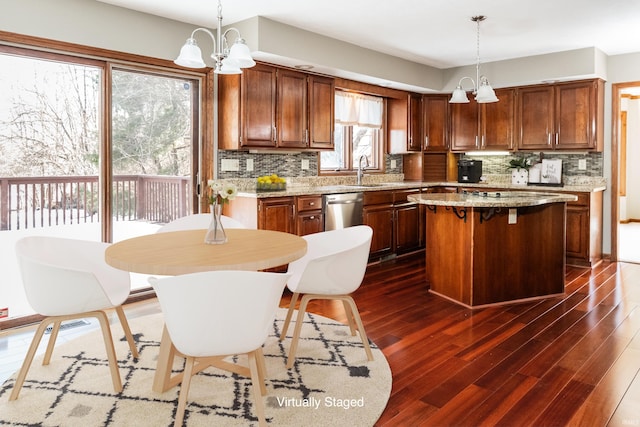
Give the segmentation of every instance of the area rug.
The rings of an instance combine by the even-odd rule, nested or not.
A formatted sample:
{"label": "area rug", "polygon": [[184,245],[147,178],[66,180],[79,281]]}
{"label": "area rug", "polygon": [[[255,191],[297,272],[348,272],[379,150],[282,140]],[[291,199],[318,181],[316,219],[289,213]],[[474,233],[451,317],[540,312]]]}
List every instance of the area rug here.
{"label": "area rug", "polygon": [[[123,385],[122,393],[114,393],[100,331],[95,331],[56,347],[50,365],[41,366],[42,356],[35,359],[18,399],[12,402],[8,400],[16,375],[7,380],[0,389],[0,425],[59,426],[172,426],[178,402],[179,385],[161,394],[151,391],[163,322],[161,313],[129,320],[140,354],[138,361],[132,359],[119,324],[112,326]],[[267,394],[264,398],[267,423],[277,426],[372,426],[386,406],[390,394],[392,378],[389,366],[382,352],[372,343],[374,361],[368,362],[359,336],[352,337],[348,326],[318,315],[306,315],[294,367],[288,371],[285,366],[294,323],[290,326],[289,337],[281,343],[278,339],[286,310],[279,309],[270,335],[264,347],[267,370]],[[258,424],[254,413],[250,379],[215,368],[209,368],[193,378],[185,416],[185,426],[250,426]],[[177,357],[172,370],[179,373],[183,368],[183,360]],[[240,355],[238,362],[246,365],[246,357]],[[193,333],[206,333],[207,325],[203,329]]]}

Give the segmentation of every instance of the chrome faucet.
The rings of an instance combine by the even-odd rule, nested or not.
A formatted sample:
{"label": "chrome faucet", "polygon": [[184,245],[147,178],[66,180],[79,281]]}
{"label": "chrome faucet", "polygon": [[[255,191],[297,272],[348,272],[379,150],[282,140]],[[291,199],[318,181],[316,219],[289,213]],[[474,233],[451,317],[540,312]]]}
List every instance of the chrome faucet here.
{"label": "chrome faucet", "polygon": [[361,185],[362,183],[363,169],[362,162],[364,158],[365,161],[365,167],[369,167],[369,163],[368,158],[366,155],[361,155],[359,158],[358,162],[357,177],[357,185]]}

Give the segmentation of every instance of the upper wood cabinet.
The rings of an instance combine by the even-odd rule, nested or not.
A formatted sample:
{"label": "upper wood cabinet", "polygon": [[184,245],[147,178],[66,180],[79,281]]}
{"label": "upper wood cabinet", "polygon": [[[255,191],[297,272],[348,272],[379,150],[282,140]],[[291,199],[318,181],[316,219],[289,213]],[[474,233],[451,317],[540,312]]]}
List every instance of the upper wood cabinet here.
{"label": "upper wood cabinet", "polygon": [[604,93],[604,85],[602,79],[589,80],[518,88],[517,117],[518,129],[517,148],[521,150],[594,150],[601,151],[603,147]]}
{"label": "upper wood cabinet", "polygon": [[500,100],[495,103],[478,104],[473,96],[469,96],[471,102],[464,104],[450,104],[451,116],[451,151],[494,150],[510,150],[514,148],[515,112],[515,89],[496,89],[496,95]]}
{"label": "upper wood cabinet", "polygon": [[422,145],[422,95],[410,93],[406,98],[388,98],[387,105],[388,150],[390,154],[394,154],[421,151]]}
{"label": "upper wood cabinet", "polygon": [[448,150],[448,129],[449,95],[424,95],[422,101],[422,123],[424,139],[423,144],[424,151],[431,151],[442,152]]}
{"label": "upper wood cabinet", "polygon": [[334,150],[334,145],[333,135],[335,126],[334,111],[335,113],[335,83],[334,79],[320,76],[309,75],[308,79],[309,121],[308,125],[309,131],[309,147],[316,149],[323,149]]}
{"label": "upper wood cabinet", "polygon": [[281,148],[286,149],[333,149],[334,107],[334,84],[331,78],[315,76],[292,70],[258,64],[254,67],[245,69],[241,75],[219,75],[218,99],[219,103],[219,149]]}

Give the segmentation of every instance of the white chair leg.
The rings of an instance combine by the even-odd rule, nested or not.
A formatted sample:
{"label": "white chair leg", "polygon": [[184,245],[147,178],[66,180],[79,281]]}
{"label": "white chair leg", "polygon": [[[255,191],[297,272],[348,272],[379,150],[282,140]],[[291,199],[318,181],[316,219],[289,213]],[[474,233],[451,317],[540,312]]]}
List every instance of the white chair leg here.
{"label": "white chair leg", "polygon": [[260,385],[263,384],[259,376],[259,371],[256,354],[257,350],[256,351],[248,353],[248,362],[251,374],[252,388],[256,412],[258,418],[259,426],[263,427],[267,425],[266,422],[264,406]]}
{"label": "white chair leg", "polygon": [[49,323],[51,323],[51,318],[45,318],[38,327],[33,338],[18,375],[11,394],[9,398],[10,401],[16,400],[18,397],[25,380],[27,374],[36,352],[39,344]]}
{"label": "white chair leg", "polygon": [[101,327],[108,360],[111,372],[113,385],[116,392],[122,392],[122,386],[113,340],[108,319],[106,313],[99,311],[95,312],[87,313],[87,316],[95,317],[99,320]]}
{"label": "white chair leg", "polygon": [[126,317],[122,306],[115,307],[115,310],[119,319],[130,348],[133,358],[138,358],[139,356],[136,345],[134,340]]}
{"label": "white chair leg", "polygon": [[193,374],[193,370],[195,358],[190,356],[185,359],[186,360],[180,392],[179,396],[179,400],[174,423],[174,427],[182,427],[183,424],[184,414],[186,407],[190,385]]}
{"label": "white chair leg", "polygon": [[291,343],[286,367],[289,369],[292,367],[295,360],[295,355],[302,326],[307,305],[309,300],[310,300],[309,295],[303,295],[301,300],[295,325],[293,337]]}
{"label": "white chair leg", "polygon": [[282,331],[280,337],[280,341],[284,340],[285,336],[286,338],[286,333],[292,317],[293,311],[295,310],[295,306],[299,295],[298,293],[293,293],[284,323],[282,329]]}

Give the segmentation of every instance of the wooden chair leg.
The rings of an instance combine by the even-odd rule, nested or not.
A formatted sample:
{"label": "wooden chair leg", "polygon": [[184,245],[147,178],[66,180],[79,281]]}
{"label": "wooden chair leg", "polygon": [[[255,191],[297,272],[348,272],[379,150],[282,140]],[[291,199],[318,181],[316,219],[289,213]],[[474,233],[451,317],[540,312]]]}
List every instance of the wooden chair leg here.
{"label": "wooden chair leg", "polygon": [[38,327],[33,338],[18,375],[11,394],[9,398],[10,401],[16,400],[18,397],[25,380],[28,372],[40,342],[48,325],[53,320],[50,318],[45,318]]}
{"label": "wooden chair leg", "polygon": [[359,312],[355,303],[352,297],[347,296],[346,300],[351,307],[351,310],[353,314],[354,319],[358,327],[358,330],[369,361],[373,361],[374,359],[370,347],[366,333],[360,317]]}
{"label": "wooden chair leg", "polygon": [[117,306],[115,310],[119,319],[130,348],[133,358],[138,358],[139,356],[135,341],[134,339],[122,306]]}
{"label": "wooden chair leg", "polygon": [[44,356],[42,364],[46,366],[50,363],[50,361],[54,348],[60,328],[62,321],[59,317],[57,321],[56,319],[53,323],[51,332],[49,336],[49,341]]}
{"label": "wooden chair leg", "polygon": [[262,396],[267,394],[265,381],[267,376],[265,359],[263,352],[262,347],[255,350],[257,366],[259,378],[260,387]]}
{"label": "wooden chair leg", "polygon": [[174,423],[174,427],[182,427],[183,424],[184,414],[186,407],[190,385],[193,374],[193,370],[195,358],[190,356],[185,359],[186,360],[181,387],[179,395],[179,400]]}
{"label": "wooden chair leg", "polygon": [[290,305],[283,325],[282,330],[280,337],[280,341],[284,340],[285,339],[287,330],[290,323],[293,312],[295,309],[295,307],[299,294],[294,292],[291,298]]}
{"label": "wooden chair leg", "polygon": [[348,322],[348,323],[351,333],[352,336],[355,336],[356,332],[356,327],[354,324],[354,317],[352,311],[348,302],[345,298],[340,298],[342,301],[345,312]]}
{"label": "wooden chair leg", "polygon": [[300,334],[308,301],[310,300],[309,295],[303,295],[301,300],[295,327],[293,337],[291,343],[286,367],[289,369],[292,367],[295,360],[295,354],[297,350],[298,341]]}
{"label": "wooden chair leg", "polygon": [[97,311],[95,312],[87,313],[87,316],[95,317],[99,320],[101,327],[108,360],[111,372],[113,385],[116,392],[122,392],[122,386],[113,340],[108,319],[106,313],[101,311]]}
{"label": "wooden chair leg", "polygon": [[259,371],[256,354],[258,350],[248,353],[248,359],[251,376],[253,395],[257,417],[258,417],[259,426],[263,427],[267,425],[266,422],[264,406],[263,400],[260,388],[260,384],[263,384],[259,376]]}

